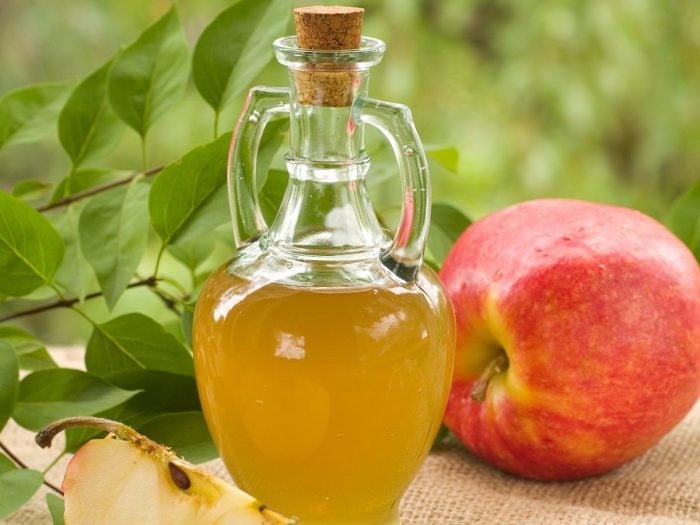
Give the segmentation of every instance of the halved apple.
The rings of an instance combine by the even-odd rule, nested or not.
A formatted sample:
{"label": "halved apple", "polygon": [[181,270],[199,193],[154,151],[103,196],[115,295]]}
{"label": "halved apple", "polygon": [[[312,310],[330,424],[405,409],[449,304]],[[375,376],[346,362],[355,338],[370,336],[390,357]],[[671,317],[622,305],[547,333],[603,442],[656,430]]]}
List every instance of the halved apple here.
{"label": "halved apple", "polygon": [[106,438],[90,440],[78,450],[68,465],[62,485],[65,498],[65,523],[72,525],[132,525],[137,523],[143,525],[290,525],[297,523],[295,519],[286,518],[272,511],[248,494],[212,475],[179,458],[169,449],[152,441],[126,425],[106,419],[89,417],[77,417],[60,420],[48,426],[37,435],[36,441],[43,448],[48,447],[56,434],[65,429],[85,426],[101,429],[110,433]]}

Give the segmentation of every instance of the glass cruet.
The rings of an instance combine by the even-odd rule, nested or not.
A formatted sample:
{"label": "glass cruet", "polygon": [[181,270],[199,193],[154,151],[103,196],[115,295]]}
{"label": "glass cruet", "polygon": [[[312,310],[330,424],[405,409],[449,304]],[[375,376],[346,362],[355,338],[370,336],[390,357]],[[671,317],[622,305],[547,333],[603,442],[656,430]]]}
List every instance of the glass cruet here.
{"label": "glass cruet", "polygon": [[[196,307],[193,330],[195,367],[202,408],[216,447],[237,484],[276,511],[299,517],[303,525],[398,525],[398,503],[428,452],[440,424],[450,385],[454,342],[454,315],[435,274],[421,265],[429,223],[430,191],[426,158],[407,107],[367,97],[369,68],[379,62],[386,46],[380,40],[360,36],[361,8],[300,8],[296,10],[297,36],[280,38],[273,43],[276,59],[289,70],[289,88],[255,87],[250,92],[234,133],[229,158],[229,187],[236,255],[206,281]],[[380,228],[365,187],[371,162],[364,150],[364,127],[376,126],[394,149],[403,190],[402,216],[393,240]],[[258,205],[256,182],[256,154],[266,124],[280,113],[290,118],[290,147],[286,160],[290,179],[279,212],[269,228]],[[303,44],[310,36],[315,49]]]}

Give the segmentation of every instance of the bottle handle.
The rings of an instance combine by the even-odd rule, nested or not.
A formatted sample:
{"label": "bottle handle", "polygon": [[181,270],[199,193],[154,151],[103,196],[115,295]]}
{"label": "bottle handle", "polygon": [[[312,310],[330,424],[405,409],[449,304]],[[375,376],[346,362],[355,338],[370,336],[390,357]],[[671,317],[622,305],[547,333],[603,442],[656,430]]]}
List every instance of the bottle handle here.
{"label": "bottle handle", "polygon": [[227,170],[229,201],[232,218],[234,245],[238,249],[261,236],[268,228],[259,205],[256,177],[256,169],[258,149],[267,123],[276,115],[289,112],[290,89],[286,88],[276,88],[258,86],[251,88],[233,134],[229,151]]}
{"label": "bottle handle", "polygon": [[411,112],[405,105],[390,103],[364,97],[358,97],[353,105],[353,120],[363,122],[376,128],[383,134],[390,144],[397,160],[402,183],[403,198],[401,218],[393,242],[381,255],[381,261],[386,267],[404,281],[414,281],[421,267],[430,223],[430,186],[427,160],[423,147],[412,120]]}

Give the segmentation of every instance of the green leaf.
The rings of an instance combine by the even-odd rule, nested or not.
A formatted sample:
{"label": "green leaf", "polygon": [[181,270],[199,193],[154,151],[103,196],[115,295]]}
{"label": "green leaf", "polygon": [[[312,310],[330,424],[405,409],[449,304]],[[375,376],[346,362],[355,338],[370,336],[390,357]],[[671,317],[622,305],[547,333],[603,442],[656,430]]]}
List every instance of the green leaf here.
{"label": "green leaf", "polygon": [[16,470],[17,468],[13,461],[8,457],[1,453],[0,454],[0,475],[1,475],[12,470]]}
{"label": "green leaf", "polygon": [[[63,261],[56,273],[54,280],[63,288],[66,293],[77,297],[82,300],[93,280],[93,270],[83,255],[79,231],[79,218],[82,211],[89,200],[85,199],[69,204],[63,208],[63,213],[53,213],[49,215],[49,219],[61,236],[65,247],[65,253]],[[114,177],[112,173],[102,170],[93,169],[79,171],[62,179],[56,188],[50,202],[54,203],[60,200],[91,189],[95,187],[112,181]]]}
{"label": "green leaf", "polygon": [[190,376],[194,374],[192,357],[184,346],[172,335],[168,333],[155,321],[141,314],[131,313],[119,317],[103,324],[96,325],[87,344],[85,359],[88,371],[118,386],[135,387],[131,382],[145,371],[158,371]]}
{"label": "green leaf", "polygon": [[[53,280],[64,289],[66,294],[84,299],[89,287],[93,288],[94,275],[92,268],[83,255],[80,239],[79,225],[80,215],[85,207],[90,202],[87,198],[64,206],[61,213],[51,213],[48,217],[56,230],[61,236],[65,250],[63,261],[56,272]],[[102,170],[93,169],[78,171],[62,179],[56,187],[50,202],[53,203],[113,181],[115,174]]]}
{"label": "green leaf", "polygon": [[13,348],[7,343],[0,341],[0,430],[5,426],[13,411],[18,396],[19,380],[19,366],[17,357]]}
{"label": "green leaf", "polygon": [[286,171],[273,169],[268,172],[266,181],[259,194],[260,200],[260,204],[263,215],[268,224],[271,224],[277,214],[287,187],[288,179],[288,175]]}
{"label": "green leaf", "polygon": [[449,429],[443,424],[441,424],[432,445],[432,450],[438,449],[448,438],[450,434]]}
{"label": "green leaf", "polygon": [[54,277],[54,282],[60,286],[66,294],[76,296],[82,300],[87,292],[88,288],[94,280],[92,269],[82,254],[78,224],[80,212],[85,203],[80,202],[65,207],[63,213],[54,213],[49,216],[50,221],[63,240],[65,249],[64,258]]}
{"label": "green leaf", "polygon": [[104,157],[116,147],[121,137],[124,127],[110,107],[107,98],[107,78],[112,62],[110,61],[86,77],[75,89],[68,99],[59,116],[58,125],[58,133],[61,144],[71,159],[74,169],[86,162]]}
{"label": "green leaf", "polygon": [[181,456],[193,463],[200,463],[214,459],[219,456],[213,443],[202,414],[200,411],[192,411],[157,415],[138,430],[153,440],[171,447],[177,455]]}
{"label": "green leaf", "polygon": [[442,167],[452,173],[457,174],[458,172],[459,160],[459,150],[455,147],[426,147],[426,153],[428,158],[437,162]]}
{"label": "green leaf", "polygon": [[194,83],[201,95],[216,112],[220,112],[233,97],[241,93],[255,78],[272,58],[272,50],[270,44],[276,37],[282,36],[288,24],[291,8],[289,0],[270,0],[262,2],[258,0],[240,0],[219,14],[204,30],[195,47],[192,66]]}
{"label": "green leaf", "polygon": [[[195,379],[190,376],[177,375],[161,372],[152,371],[144,374],[142,378],[144,389],[126,402],[98,414],[99,416],[120,421],[140,431],[147,422],[161,414],[169,413],[201,410],[198,397]],[[91,429],[73,429],[66,432],[66,452],[73,452],[89,439],[99,436],[102,432]]]}
{"label": "green leaf", "polygon": [[259,146],[256,167],[256,183],[258,188],[263,188],[267,179],[269,171],[275,160],[275,156],[279,151],[289,130],[289,118],[275,120],[271,122],[266,126]]}
{"label": "green leaf", "polygon": [[44,345],[28,332],[18,327],[4,325],[0,327],[0,341],[9,345],[13,348],[18,360],[20,369],[27,370],[35,370],[53,368],[57,367],[56,363],[47,351]]}
{"label": "green leaf", "polygon": [[188,74],[188,51],[176,9],[172,7],[166,14],[143,32],[137,40],[126,48],[117,56],[108,76],[108,96],[111,106],[120,119],[144,137],[151,125],[181,97],[185,90]]}
{"label": "green leaf", "polygon": [[63,498],[51,493],[46,493],[46,501],[49,512],[52,519],[53,525],[64,525],[64,520],[65,506]]}
{"label": "green leaf", "polygon": [[7,93],[0,100],[0,149],[7,144],[33,142],[39,140],[52,132],[55,128],[55,121],[61,106],[68,93],[69,85],[65,83],[45,83],[24,87]]}
{"label": "green leaf", "polygon": [[109,308],[112,309],[132,278],[145,251],[147,239],[149,218],[147,208],[149,185],[143,181],[135,180],[131,183],[100,194],[92,198],[81,213],[79,223],[80,242],[83,255],[93,268]]}
{"label": "green leaf", "polygon": [[23,179],[16,184],[12,189],[12,195],[23,200],[23,201],[27,202],[36,200],[42,197],[53,185],[44,181],[29,179]]}
{"label": "green leaf", "polygon": [[111,181],[114,177],[113,174],[107,171],[98,169],[89,169],[76,172],[63,178],[56,187],[50,201],[53,203],[62,199],[88,190]]}
{"label": "green leaf", "polygon": [[43,284],[51,283],[54,275],[64,255],[64,248],[62,239],[46,218],[22,201],[0,190],[0,275],[0,294],[19,296],[28,294]]}
{"label": "green leaf", "polygon": [[191,238],[168,246],[169,252],[189,269],[194,271],[210,256],[214,249],[215,239],[211,236],[200,236]]}
{"label": "green leaf", "polygon": [[192,348],[192,330],[194,314],[194,310],[197,302],[191,302],[184,305],[181,317],[181,327],[184,338],[188,345]]}
{"label": "green leaf", "polygon": [[461,211],[450,205],[442,203],[437,203],[432,205],[430,230],[428,240],[428,248],[430,253],[437,263],[441,263],[449,252],[453,244],[462,233],[471,223],[470,219],[464,215]]}
{"label": "green leaf", "polygon": [[0,519],[7,517],[31,499],[43,483],[43,477],[41,473],[37,471],[28,469],[15,469],[0,475],[0,511]]}
{"label": "green leaf", "polygon": [[667,218],[666,223],[673,233],[681,239],[689,248],[693,253],[698,261],[700,261],[700,182],[698,182],[675,201]]}
{"label": "green leaf", "polygon": [[57,369],[42,370],[31,373],[20,382],[18,398],[12,418],[20,425],[32,431],[37,431],[47,424],[60,418],[81,415],[93,415],[118,405],[136,394],[116,387],[89,373],[71,369],[55,368]]}
{"label": "green leaf", "polygon": [[215,227],[230,220],[227,202],[226,179],[227,154],[230,138],[230,132],[212,142],[192,150],[179,160],[168,165],[154,180],[150,194],[149,207],[152,224],[165,245],[178,241],[182,241],[210,233]]}

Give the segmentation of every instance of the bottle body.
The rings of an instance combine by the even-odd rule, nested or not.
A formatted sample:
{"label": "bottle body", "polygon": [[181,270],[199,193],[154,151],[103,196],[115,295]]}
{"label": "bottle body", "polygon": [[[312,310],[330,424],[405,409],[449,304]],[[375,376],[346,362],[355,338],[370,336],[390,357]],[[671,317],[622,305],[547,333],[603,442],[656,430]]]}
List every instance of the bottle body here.
{"label": "bottle body", "polygon": [[285,267],[285,262],[264,260],[275,257],[260,251],[256,264],[262,270],[237,275],[235,260],[216,271],[205,285],[197,306],[194,327],[195,366],[204,415],[221,455],[238,485],[278,511],[296,515],[311,525],[381,525],[398,523],[398,503],[429,450],[441,421],[450,383],[454,337],[454,321],[451,306],[442,293],[434,273],[424,269],[413,283],[400,283],[376,261],[354,262],[358,275],[372,276],[369,282],[336,286],[301,285],[270,277],[270,266]]}
{"label": "bottle body", "polygon": [[[292,36],[275,40],[275,55],[290,71],[290,89],[260,87],[252,89],[235,130],[229,161],[229,190],[236,257],[212,275],[201,292],[193,321],[193,344],[196,376],[203,411],[216,446],[237,484],[277,511],[298,516],[306,525],[398,525],[398,503],[429,450],[440,424],[450,386],[455,335],[453,311],[434,273],[421,267],[429,224],[430,190],[426,157],[407,107],[367,98],[368,70],[381,59],[384,43],[364,36],[358,49],[332,51],[300,49]],[[395,155],[402,184],[402,213],[393,240],[380,225],[369,198],[366,181],[371,165],[364,146],[364,125],[374,126],[386,137]],[[280,113],[290,115],[290,149],[286,157],[289,179],[283,200],[273,224],[268,229],[257,198],[256,156],[265,124]]]}

